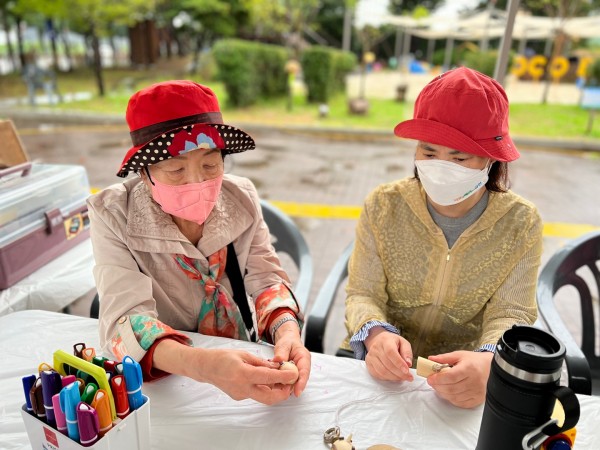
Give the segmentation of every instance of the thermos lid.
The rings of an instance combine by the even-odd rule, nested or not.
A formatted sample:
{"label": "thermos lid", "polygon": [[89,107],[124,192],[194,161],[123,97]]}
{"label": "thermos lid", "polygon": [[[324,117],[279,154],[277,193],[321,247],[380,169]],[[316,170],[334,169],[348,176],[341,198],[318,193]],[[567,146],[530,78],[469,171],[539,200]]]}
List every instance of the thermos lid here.
{"label": "thermos lid", "polygon": [[555,336],[548,332],[531,326],[521,325],[514,325],[512,328],[504,332],[498,342],[496,353],[509,364],[514,367],[528,372],[539,373],[553,373],[561,370],[566,350],[564,346]]}

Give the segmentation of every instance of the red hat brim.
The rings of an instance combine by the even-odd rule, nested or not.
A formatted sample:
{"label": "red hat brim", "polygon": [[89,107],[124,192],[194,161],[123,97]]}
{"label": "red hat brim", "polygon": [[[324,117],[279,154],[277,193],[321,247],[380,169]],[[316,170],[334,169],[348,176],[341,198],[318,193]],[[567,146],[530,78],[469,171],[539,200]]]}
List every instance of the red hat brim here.
{"label": "red hat brim", "polygon": [[417,140],[434,144],[441,145],[463,152],[504,162],[509,162],[518,159],[520,155],[512,140],[508,134],[494,138],[476,141],[460,131],[450,126],[440,122],[426,119],[411,119],[402,122],[397,125],[394,130],[395,135],[399,137]]}

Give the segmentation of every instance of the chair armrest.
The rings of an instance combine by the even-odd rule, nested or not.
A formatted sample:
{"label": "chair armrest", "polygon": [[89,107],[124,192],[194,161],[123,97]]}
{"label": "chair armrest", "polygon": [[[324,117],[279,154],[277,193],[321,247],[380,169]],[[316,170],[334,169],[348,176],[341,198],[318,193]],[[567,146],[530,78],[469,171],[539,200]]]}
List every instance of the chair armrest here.
{"label": "chair armrest", "polygon": [[308,251],[308,248],[304,242],[304,246],[300,246],[301,249],[300,262],[298,269],[298,278],[294,287],[294,292],[301,311],[304,311],[306,307],[312,286],[313,268],[312,259]]}
{"label": "chair armrest", "polygon": [[348,262],[353,249],[353,243],[350,243],[340,256],[329,273],[323,285],[320,289],[313,305],[306,319],[305,328],[305,346],[310,351],[324,353],[324,343],[323,343],[326,325],[339,287],[348,274]]}
{"label": "chair armrest", "polygon": [[542,270],[538,283],[537,298],[539,310],[543,320],[547,328],[559,341],[563,343],[566,349],[566,355],[565,359],[569,381],[569,387],[576,393],[587,395],[591,395],[592,391],[591,380],[591,372],[589,364],[583,352],[573,338],[571,333],[566,327],[554,305],[553,293],[551,281],[547,280]]}
{"label": "chair armrest", "polygon": [[313,272],[313,267],[312,258],[307,244],[302,234],[296,225],[289,216],[272,204],[265,200],[260,199],[260,203],[264,219],[269,228],[270,233],[277,239],[273,244],[276,251],[286,253],[291,257],[298,269],[298,277],[293,287],[295,296],[301,311],[305,312],[312,284]]}

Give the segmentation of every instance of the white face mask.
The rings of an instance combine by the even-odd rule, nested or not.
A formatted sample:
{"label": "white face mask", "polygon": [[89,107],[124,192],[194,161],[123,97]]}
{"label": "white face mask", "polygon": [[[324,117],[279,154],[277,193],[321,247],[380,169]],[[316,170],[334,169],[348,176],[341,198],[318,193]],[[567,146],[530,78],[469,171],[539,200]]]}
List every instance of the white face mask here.
{"label": "white face mask", "polygon": [[480,188],[484,187],[488,180],[489,167],[487,165],[482,169],[473,169],[465,167],[455,163],[441,160],[415,160],[415,164],[418,172],[419,178],[427,194],[433,202],[439,205],[446,206],[453,205],[461,202],[468,198],[477,192]]}

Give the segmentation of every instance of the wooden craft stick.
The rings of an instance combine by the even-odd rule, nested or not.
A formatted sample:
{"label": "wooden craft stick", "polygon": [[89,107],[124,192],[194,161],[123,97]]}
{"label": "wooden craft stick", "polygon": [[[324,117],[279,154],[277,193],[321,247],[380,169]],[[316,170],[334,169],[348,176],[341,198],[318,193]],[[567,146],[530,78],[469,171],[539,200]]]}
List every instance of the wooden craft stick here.
{"label": "wooden craft stick", "polygon": [[449,364],[443,364],[435,362],[426,358],[418,357],[416,370],[418,375],[426,378],[431,375],[442,371],[447,370],[451,367]]}

